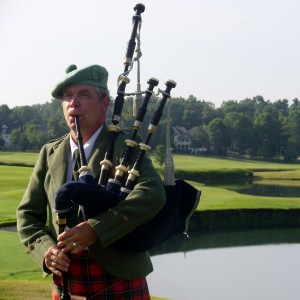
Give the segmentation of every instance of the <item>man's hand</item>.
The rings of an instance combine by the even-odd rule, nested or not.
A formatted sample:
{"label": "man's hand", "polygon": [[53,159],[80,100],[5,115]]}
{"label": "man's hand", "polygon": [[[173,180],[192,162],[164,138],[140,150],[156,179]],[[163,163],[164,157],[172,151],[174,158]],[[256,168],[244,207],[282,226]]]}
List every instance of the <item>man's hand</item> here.
{"label": "man's hand", "polygon": [[88,221],[85,221],[81,223],[66,231],[61,234],[57,237],[58,242],[57,246],[62,249],[62,252],[65,253],[71,252],[73,254],[78,254],[80,253],[88,247],[92,245],[97,239],[97,236],[93,229]]}
{"label": "man's hand", "polygon": [[62,271],[67,272],[69,268],[70,264],[70,260],[66,254],[62,252],[63,251],[56,246],[52,246],[54,247],[49,247],[46,253],[45,254],[44,261],[45,265],[50,271],[54,273],[58,276],[62,276]]}

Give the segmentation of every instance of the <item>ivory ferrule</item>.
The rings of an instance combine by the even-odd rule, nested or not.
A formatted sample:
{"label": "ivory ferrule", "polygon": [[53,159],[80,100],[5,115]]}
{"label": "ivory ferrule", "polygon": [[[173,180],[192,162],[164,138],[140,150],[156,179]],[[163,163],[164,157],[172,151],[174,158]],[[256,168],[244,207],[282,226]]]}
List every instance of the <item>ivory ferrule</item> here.
{"label": "ivory ferrule", "polygon": [[142,128],[141,127],[142,122],[141,121],[135,120],[134,123],[133,127],[138,129]]}
{"label": "ivory ferrule", "polygon": [[136,177],[139,177],[140,175],[139,171],[135,169],[131,169],[128,173],[129,173],[128,180],[134,181]]}
{"label": "ivory ferrule", "polygon": [[135,141],[128,139],[125,140],[126,145],[133,148],[137,146],[137,143]]}
{"label": "ivory ferrule", "polygon": [[118,176],[118,172],[127,172],[128,171],[126,167],[127,166],[122,165],[118,165],[118,167],[117,165],[115,169],[117,170],[117,174]]}
{"label": "ivory ferrule", "polygon": [[153,133],[151,134],[155,133],[157,126],[153,124],[150,124],[148,128],[148,132]]}
{"label": "ivory ferrule", "polygon": [[132,59],[130,57],[126,57],[123,62],[124,65],[129,65],[129,67],[132,63]]}
{"label": "ivory ferrule", "polygon": [[107,169],[111,168],[113,166],[112,162],[106,159],[105,159],[101,161],[100,164],[102,167],[102,168]]}
{"label": "ivory ferrule", "polygon": [[[109,125],[108,128],[109,131],[112,132],[117,132],[117,133],[121,131],[120,127],[116,125]],[[119,118],[120,120],[120,117]]]}
{"label": "ivory ferrule", "polygon": [[146,151],[146,152],[151,150],[151,146],[148,145],[143,143],[140,143],[139,145],[142,150]]}
{"label": "ivory ferrule", "polygon": [[120,165],[116,167],[116,171],[117,169],[115,176],[116,177],[124,177],[122,176],[128,172],[128,170],[125,166],[121,165]]}
{"label": "ivory ferrule", "polygon": [[93,176],[93,173],[90,167],[86,166],[82,166],[79,170],[80,176],[79,174],[80,178],[82,176],[89,175]]}

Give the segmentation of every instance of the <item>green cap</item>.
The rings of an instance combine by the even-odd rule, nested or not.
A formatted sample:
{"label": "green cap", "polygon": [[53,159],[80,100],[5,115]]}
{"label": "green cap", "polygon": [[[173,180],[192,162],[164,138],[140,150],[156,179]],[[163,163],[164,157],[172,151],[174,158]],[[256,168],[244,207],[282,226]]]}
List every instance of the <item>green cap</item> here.
{"label": "green cap", "polygon": [[66,74],[64,78],[55,86],[52,92],[53,98],[58,99],[62,99],[64,90],[68,87],[75,84],[92,85],[101,88],[105,89],[109,93],[107,86],[108,74],[107,70],[103,67],[99,65],[93,65],[79,69],[78,69],[76,65],[70,65],[66,70]]}

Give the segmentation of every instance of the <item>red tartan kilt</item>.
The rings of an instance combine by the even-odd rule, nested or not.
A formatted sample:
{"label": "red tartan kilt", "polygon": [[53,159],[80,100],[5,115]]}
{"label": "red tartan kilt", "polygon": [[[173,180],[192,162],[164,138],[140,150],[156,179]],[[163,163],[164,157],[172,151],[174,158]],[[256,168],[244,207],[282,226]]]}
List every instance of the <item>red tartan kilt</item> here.
{"label": "red tartan kilt", "polygon": [[[68,289],[71,294],[85,296],[93,300],[99,300],[103,299],[118,300],[126,299],[131,300],[150,300],[149,291],[145,277],[132,280],[124,280],[114,277],[105,271],[103,269],[91,256],[88,251],[84,251],[80,254],[71,256],[71,262],[69,272],[67,273],[68,281]],[[62,288],[62,278],[61,278],[53,274],[53,283],[52,300],[59,300],[59,295]]]}

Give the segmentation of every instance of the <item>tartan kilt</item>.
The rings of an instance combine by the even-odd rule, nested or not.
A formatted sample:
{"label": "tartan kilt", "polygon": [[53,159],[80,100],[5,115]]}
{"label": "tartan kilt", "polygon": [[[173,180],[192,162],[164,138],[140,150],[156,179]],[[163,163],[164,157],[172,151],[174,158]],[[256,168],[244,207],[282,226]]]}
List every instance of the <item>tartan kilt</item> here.
{"label": "tartan kilt", "polygon": [[[115,277],[106,272],[93,258],[87,250],[86,250],[78,255],[70,255],[71,262],[69,270],[67,274],[69,294],[84,296],[92,300],[99,300],[103,299],[108,300],[150,300],[150,297],[147,282],[145,277],[132,280],[123,280]],[[59,300],[59,296],[62,289],[62,278],[53,274],[53,279],[52,300]]]}

